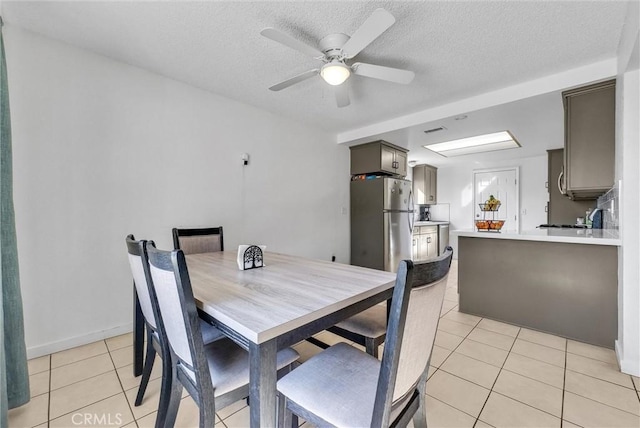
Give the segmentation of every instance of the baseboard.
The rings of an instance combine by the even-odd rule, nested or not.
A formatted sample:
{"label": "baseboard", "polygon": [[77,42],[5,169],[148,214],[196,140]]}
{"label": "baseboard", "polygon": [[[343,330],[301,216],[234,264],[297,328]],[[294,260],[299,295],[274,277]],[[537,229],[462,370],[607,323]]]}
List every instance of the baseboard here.
{"label": "baseboard", "polygon": [[123,334],[131,332],[134,324],[130,323],[125,325],[116,327],[106,330],[90,333],[85,335],[68,338],[54,342],[27,348],[27,358],[30,359],[80,346],[97,341],[106,339]]}
{"label": "baseboard", "polygon": [[616,355],[621,372],[635,376],[640,378],[640,361],[636,360],[632,361],[628,359],[626,361],[622,355],[622,351],[620,348],[619,340],[615,340],[615,349]]}

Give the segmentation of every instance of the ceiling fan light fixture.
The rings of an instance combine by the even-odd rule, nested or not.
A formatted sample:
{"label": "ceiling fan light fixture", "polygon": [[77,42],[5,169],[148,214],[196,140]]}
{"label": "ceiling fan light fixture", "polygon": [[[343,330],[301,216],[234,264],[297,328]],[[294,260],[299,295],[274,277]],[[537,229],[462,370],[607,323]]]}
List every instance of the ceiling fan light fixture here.
{"label": "ceiling fan light fixture", "polygon": [[350,77],[351,73],[350,69],[344,62],[340,61],[331,61],[323,66],[320,72],[321,77],[329,84],[333,86],[339,85],[343,83]]}

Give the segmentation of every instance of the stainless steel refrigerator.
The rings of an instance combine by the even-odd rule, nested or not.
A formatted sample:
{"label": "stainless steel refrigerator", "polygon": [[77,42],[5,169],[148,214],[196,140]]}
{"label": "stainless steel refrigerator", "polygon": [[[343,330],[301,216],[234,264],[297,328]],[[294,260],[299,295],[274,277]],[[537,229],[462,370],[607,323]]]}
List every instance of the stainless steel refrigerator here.
{"label": "stainless steel refrigerator", "polygon": [[412,187],[410,181],[401,179],[385,177],[373,179],[352,181],[350,189],[351,239],[351,264],[366,267],[393,272],[396,272],[399,262],[405,259],[411,259],[412,253],[412,235],[414,219]]}

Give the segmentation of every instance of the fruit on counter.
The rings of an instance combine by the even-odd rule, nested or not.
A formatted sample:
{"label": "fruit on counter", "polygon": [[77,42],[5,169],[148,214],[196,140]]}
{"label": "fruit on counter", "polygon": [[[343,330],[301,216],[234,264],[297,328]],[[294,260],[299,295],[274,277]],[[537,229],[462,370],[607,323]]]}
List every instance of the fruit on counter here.
{"label": "fruit on counter", "polygon": [[478,231],[485,231],[489,230],[496,231],[500,231],[505,223],[505,220],[475,220],[475,224]]}
{"label": "fruit on counter", "polygon": [[490,195],[489,199],[485,201],[484,206],[484,210],[489,211],[497,211],[501,203],[500,200],[496,199],[494,195]]}

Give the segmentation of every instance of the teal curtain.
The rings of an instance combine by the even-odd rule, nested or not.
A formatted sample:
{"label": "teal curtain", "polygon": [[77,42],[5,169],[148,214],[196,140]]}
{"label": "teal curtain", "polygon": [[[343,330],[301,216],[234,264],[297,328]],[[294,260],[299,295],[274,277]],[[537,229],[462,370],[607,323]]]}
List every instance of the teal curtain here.
{"label": "teal curtain", "polygon": [[1,17],[0,20],[0,267],[1,273],[0,277],[2,290],[0,308],[0,427],[7,427],[7,410],[22,405],[30,400],[29,382],[24,335],[23,312],[19,278],[17,244],[13,198],[12,158],[11,130],[6,62]]}

